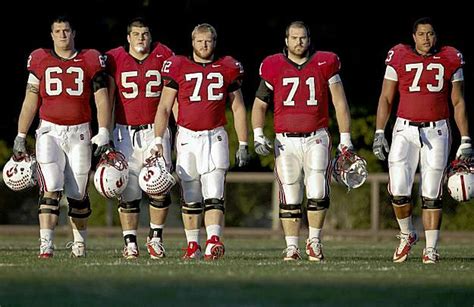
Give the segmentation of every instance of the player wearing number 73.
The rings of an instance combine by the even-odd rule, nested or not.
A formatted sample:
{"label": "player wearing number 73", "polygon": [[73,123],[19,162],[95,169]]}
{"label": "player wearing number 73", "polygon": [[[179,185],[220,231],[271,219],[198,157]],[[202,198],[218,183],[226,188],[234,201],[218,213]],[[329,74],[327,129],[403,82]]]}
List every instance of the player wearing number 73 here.
{"label": "player wearing number 73", "polygon": [[438,263],[437,243],[441,224],[442,192],[443,178],[448,159],[451,141],[451,135],[448,121],[449,117],[449,100],[451,100],[454,111],[454,119],[462,137],[461,144],[456,154],[456,158],[467,158],[473,154],[468,129],[468,120],[463,92],[463,61],[461,53],[449,46],[438,47],[435,26],[430,18],[421,18],[414,23],[413,32],[414,47],[401,44],[397,45],[390,50],[385,61],[387,66],[378,105],[375,137],[373,145],[374,154],[382,161],[389,149],[384,131],[398,90],[400,99],[392,139],[392,149],[388,155],[389,173],[389,182],[388,187],[393,207],[401,232],[399,236],[400,242],[393,256],[393,262],[405,262],[409,252],[418,239],[412,220],[412,203],[411,196],[415,172],[420,163],[421,178],[422,217],[426,240],[426,247],[423,251],[422,259],[423,263]]}
{"label": "player wearing number 73", "polygon": [[163,64],[162,74],[165,81],[161,101],[156,114],[155,123],[155,141],[157,154],[162,154],[162,140],[173,104],[178,100],[178,130],[176,140],[177,155],[176,170],[181,183],[182,193],[182,215],[188,246],[183,259],[196,259],[202,257],[199,242],[199,232],[201,225],[201,217],[203,212],[207,235],[204,259],[211,260],[220,258],[224,253],[224,246],[221,240],[222,229],[224,220],[224,187],[226,170],[229,166],[228,137],[224,127],[226,123],[225,110],[228,101],[234,116],[235,128],[240,144],[236,156],[236,165],[243,166],[248,162],[246,110],[240,88],[243,74],[243,69],[240,63],[229,56],[218,57],[214,54],[217,41],[217,31],[210,24],[201,24],[196,26],[192,32],[193,53],[191,57],[173,56]]}

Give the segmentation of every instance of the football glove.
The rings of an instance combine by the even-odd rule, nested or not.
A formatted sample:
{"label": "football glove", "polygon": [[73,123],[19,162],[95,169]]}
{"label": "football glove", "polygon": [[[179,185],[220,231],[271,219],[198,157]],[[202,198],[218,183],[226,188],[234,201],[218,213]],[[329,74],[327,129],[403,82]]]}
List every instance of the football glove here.
{"label": "football glove", "polygon": [[384,151],[388,154],[389,150],[389,146],[383,131],[379,131],[379,132],[376,131],[374,136],[373,147],[373,152],[376,157],[380,160],[384,161],[386,159]]}

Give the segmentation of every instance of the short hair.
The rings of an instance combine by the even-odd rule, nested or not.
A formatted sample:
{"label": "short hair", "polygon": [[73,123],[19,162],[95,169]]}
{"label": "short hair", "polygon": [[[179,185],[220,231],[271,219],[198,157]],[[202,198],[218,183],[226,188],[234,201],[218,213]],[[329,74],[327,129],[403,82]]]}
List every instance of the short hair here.
{"label": "short hair", "polygon": [[211,25],[207,23],[202,23],[204,24],[199,24],[195,26],[192,32],[192,38],[194,41],[195,36],[197,33],[210,32],[214,41],[218,40],[217,39],[217,33],[215,28]]}
{"label": "short hair", "polygon": [[150,28],[148,23],[145,18],[141,17],[138,17],[131,19],[127,26],[127,33],[130,34],[132,30],[132,27],[145,27]]}
{"label": "short hair", "polygon": [[72,31],[76,30],[75,29],[75,28],[72,21],[70,17],[66,15],[61,15],[54,18],[51,23],[51,31],[53,31],[53,27],[54,23],[68,23]]}
{"label": "short hair", "polygon": [[418,25],[422,24],[423,25],[427,24],[431,25],[434,30],[436,29],[436,28],[432,19],[433,18],[427,17],[423,17],[416,20],[413,25],[412,33],[415,34],[417,30],[418,26]]}
{"label": "short hair", "polygon": [[302,21],[293,21],[286,27],[285,36],[287,39],[289,36],[289,32],[290,28],[294,27],[295,28],[302,28],[306,30],[306,34],[309,39],[310,37],[310,31],[307,25]]}

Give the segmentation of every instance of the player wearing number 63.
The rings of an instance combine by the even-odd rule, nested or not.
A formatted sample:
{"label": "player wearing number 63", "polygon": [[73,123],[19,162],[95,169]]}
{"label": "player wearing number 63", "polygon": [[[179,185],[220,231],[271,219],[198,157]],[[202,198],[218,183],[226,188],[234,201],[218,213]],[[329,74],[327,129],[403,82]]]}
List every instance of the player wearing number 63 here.
{"label": "player wearing number 63", "polygon": [[37,49],[30,54],[27,66],[29,74],[26,92],[18,123],[18,134],[15,140],[13,150],[16,157],[26,153],[25,137],[39,108],[40,125],[36,131],[36,157],[38,165],[38,180],[40,187],[39,209],[40,239],[40,258],[49,258],[53,256],[54,244],[53,246],[54,229],[58,221],[59,211],[59,201],[64,191],[69,204],[69,216],[73,231],[72,256],[79,257],[85,256],[85,246],[87,219],[91,212],[89,199],[87,193],[87,186],[91,164],[91,141],[100,147],[109,143],[108,134],[99,134],[91,139],[90,123],[91,119],[90,96],[94,95],[97,108],[97,118],[100,129],[106,129],[110,123],[110,106],[107,89],[107,77],[104,71],[105,64],[98,50],[88,49],[79,50],[75,48],[74,39],[76,33],[70,20],[66,17],[58,17],[51,23],[51,35],[54,49]]}
{"label": "player wearing number 63", "polygon": [[[159,42],[152,42],[152,36],[151,31],[145,19],[139,17],[130,21],[127,26],[127,34],[128,48],[119,47],[106,52],[107,60],[107,70],[113,79],[110,85],[111,102],[115,100],[115,115],[114,142],[115,148],[123,154],[128,163],[129,171],[129,181],[119,200],[118,209],[125,243],[123,255],[126,259],[134,259],[138,257],[137,231],[139,219],[140,203],[143,193],[139,185],[140,172],[151,155],[150,151],[154,144],[154,119],[160,99],[162,88],[162,80],[160,71],[165,60],[174,54],[167,46]],[[158,259],[165,256],[162,234],[171,200],[168,192],[158,195],[149,193],[149,203],[150,229],[146,246],[151,259]],[[170,132],[166,129],[163,139],[163,157],[168,171],[172,170]]]}
{"label": "player wearing number 63", "polygon": [[439,47],[433,21],[429,18],[422,18],[414,22],[413,33],[414,47],[401,44],[397,45],[390,50],[386,59],[386,70],[378,104],[375,139],[373,145],[374,153],[380,160],[384,160],[389,148],[384,132],[397,92],[399,92],[399,103],[396,122],[393,128],[391,151],[388,156],[389,174],[389,182],[388,187],[393,207],[401,232],[399,236],[400,242],[393,255],[393,262],[405,262],[412,247],[419,240],[412,221],[412,188],[416,171],[419,164],[421,176],[422,217],[426,240],[426,245],[422,257],[423,263],[438,263],[437,244],[441,223],[443,180],[448,160],[451,141],[451,133],[449,125],[449,101],[451,100],[454,111],[454,118],[462,138],[461,144],[456,153],[456,158],[466,159],[472,157],[472,148],[468,128],[468,120],[463,92],[463,61],[461,53],[449,46]]}
{"label": "player wearing number 63", "polygon": [[242,80],[243,70],[241,64],[230,56],[218,57],[214,54],[217,41],[217,32],[210,24],[200,24],[193,29],[192,36],[193,53],[191,57],[173,56],[164,63],[162,72],[165,82],[162,96],[155,120],[155,150],[158,155],[162,154],[164,147],[163,138],[170,113],[176,98],[178,103],[178,129],[176,141],[177,155],[176,170],[182,186],[182,216],[188,245],[184,259],[196,259],[201,257],[201,249],[199,243],[199,232],[201,225],[201,218],[203,211],[207,235],[205,259],[211,260],[221,258],[225,252],[221,239],[222,229],[224,221],[224,187],[226,170],[229,166],[228,137],[224,127],[226,123],[225,110],[228,101],[233,112],[236,132],[240,143],[236,156],[236,165],[243,166],[248,162],[246,110],[240,88]]}

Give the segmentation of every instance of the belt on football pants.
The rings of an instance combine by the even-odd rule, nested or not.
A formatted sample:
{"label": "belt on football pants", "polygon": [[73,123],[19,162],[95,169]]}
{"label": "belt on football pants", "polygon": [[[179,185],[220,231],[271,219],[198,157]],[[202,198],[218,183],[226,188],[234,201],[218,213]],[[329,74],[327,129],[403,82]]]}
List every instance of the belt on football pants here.
{"label": "belt on football pants", "polygon": [[294,137],[303,138],[312,136],[316,135],[316,131],[312,131],[314,132],[300,133],[294,132],[290,132],[282,133],[283,136],[288,137]]}
{"label": "belt on football pants", "polygon": [[145,124],[141,125],[127,125],[127,128],[131,130],[134,130],[136,132],[138,131],[147,129],[152,128],[152,124]]}
{"label": "belt on football pants", "polygon": [[409,123],[408,124],[408,125],[413,126],[420,128],[427,128],[429,127],[434,128],[436,127],[436,123],[435,121],[421,122],[417,122],[409,121],[405,120],[405,124]]}

